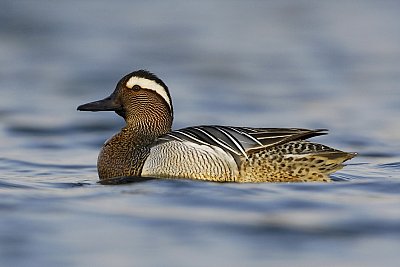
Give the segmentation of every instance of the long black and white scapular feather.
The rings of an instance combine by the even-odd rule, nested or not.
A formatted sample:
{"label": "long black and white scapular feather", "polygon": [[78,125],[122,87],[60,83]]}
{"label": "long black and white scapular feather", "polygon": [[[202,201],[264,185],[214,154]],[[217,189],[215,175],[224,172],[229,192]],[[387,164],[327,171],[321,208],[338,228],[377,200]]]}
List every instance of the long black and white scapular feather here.
{"label": "long black and white scapular feather", "polygon": [[231,154],[236,161],[239,161],[241,157],[249,158],[248,157],[249,152],[260,149],[264,149],[286,143],[291,141],[304,140],[316,136],[327,134],[325,129],[319,129],[313,130],[297,128],[258,128],[242,127],[220,126],[198,126],[194,127],[189,127],[174,131],[159,137],[154,145],[156,145],[174,140],[181,142],[191,142],[200,145],[205,145],[214,147],[218,147]]}

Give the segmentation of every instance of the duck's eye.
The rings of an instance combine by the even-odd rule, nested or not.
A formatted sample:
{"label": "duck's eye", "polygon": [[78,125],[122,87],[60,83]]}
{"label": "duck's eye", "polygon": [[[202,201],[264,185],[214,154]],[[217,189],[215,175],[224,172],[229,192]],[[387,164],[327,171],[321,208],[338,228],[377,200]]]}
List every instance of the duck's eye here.
{"label": "duck's eye", "polygon": [[134,85],[132,88],[132,90],[137,91],[138,91],[142,88],[138,85]]}

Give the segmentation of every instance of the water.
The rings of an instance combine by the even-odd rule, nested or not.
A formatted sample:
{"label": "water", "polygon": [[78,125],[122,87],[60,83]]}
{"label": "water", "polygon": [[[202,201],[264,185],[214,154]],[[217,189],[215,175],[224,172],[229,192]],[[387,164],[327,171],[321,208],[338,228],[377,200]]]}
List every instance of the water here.
{"label": "water", "polygon": [[[185,1],[10,1],[1,1],[0,18],[0,258],[0,266],[334,266],[398,266],[400,241],[400,88],[400,32],[398,28],[400,5],[397,1],[204,1],[193,3]],[[126,185],[108,186],[97,184],[96,159],[101,144],[124,124],[114,113],[85,113],[76,111],[77,105],[108,96],[121,76],[140,67],[156,72],[169,86],[174,100],[175,128],[199,124],[214,124],[280,127],[330,128],[330,134],[313,140],[347,151],[357,151],[360,155],[333,176],[336,182],[328,184],[221,184],[200,182],[154,180]]]}

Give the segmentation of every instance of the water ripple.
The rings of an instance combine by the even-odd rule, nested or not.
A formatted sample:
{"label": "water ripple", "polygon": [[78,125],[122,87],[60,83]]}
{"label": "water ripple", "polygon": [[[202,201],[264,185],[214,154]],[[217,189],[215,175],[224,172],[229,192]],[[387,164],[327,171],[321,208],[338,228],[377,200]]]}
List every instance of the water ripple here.
{"label": "water ripple", "polygon": [[381,168],[389,170],[400,170],[400,162],[393,162],[391,163],[379,164],[378,167]]}
{"label": "water ripple", "polygon": [[116,122],[110,122],[106,123],[102,122],[93,122],[93,121],[86,124],[82,124],[76,123],[69,125],[58,126],[58,127],[42,125],[26,124],[21,125],[19,124],[11,124],[7,126],[7,130],[9,134],[13,135],[17,134],[23,136],[38,136],[42,137],[55,136],[64,136],[68,134],[75,133],[80,133],[91,134],[94,132],[98,133],[114,131],[120,125]]}
{"label": "water ripple", "polygon": [[55,169],[75,169],[79,170],[92,169],[96,166],[92,165],[88,165],[68,164],[54,164],[40,163],[14,159],[4,158],[0,158],[0,161],[4,162],[5,164],[12,165],[26,166],[38,168]]}
{"label": "water ripple", "polygon": [[12,188],[25,189],[32,189],[33,187],[28,185],[15,182],[8,182],[0,180],[0,188],[7,189],[7,188],[14,189]]}

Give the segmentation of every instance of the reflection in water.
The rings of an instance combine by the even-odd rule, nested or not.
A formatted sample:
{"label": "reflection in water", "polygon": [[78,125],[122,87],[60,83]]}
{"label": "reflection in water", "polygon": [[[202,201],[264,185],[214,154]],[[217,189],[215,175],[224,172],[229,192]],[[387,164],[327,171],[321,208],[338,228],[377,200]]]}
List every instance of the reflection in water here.
{"label": "reflection in water", "polygon": [[115,178],[99,180],[99,183],[103,185],[115,185],[133,183],[138,183],[147,181],[152,180],[157,178],[143,177],[117,177]]}

